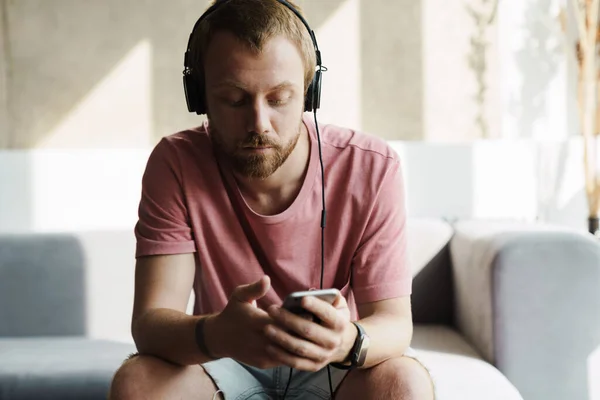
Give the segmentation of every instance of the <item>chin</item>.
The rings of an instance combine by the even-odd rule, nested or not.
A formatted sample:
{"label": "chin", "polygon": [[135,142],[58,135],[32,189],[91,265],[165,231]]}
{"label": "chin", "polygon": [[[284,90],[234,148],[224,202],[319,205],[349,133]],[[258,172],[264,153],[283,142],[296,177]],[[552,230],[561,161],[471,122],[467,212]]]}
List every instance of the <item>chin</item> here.
{"label": "chin", "polygon": [[280,159],[267,159],[263,158],[262,160],[252,159],[241,159],[237,158],[233,160],[233,165],[236,171],[242,175],[248,178],[264,180],[274,174],[284,162]]}

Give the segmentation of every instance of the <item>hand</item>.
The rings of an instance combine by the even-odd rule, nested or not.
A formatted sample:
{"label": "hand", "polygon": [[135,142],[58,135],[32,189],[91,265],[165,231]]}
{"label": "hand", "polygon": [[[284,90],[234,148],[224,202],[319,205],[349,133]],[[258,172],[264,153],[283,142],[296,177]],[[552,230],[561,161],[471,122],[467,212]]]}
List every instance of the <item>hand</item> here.
{"label": "hand", "polygon": [[350,312],[345,298],[339,292],[332,305],[314,296],[305,297],[302,301],[302,307],[313,314],[321,320],[320,324],[294,314],[280,307],[274,306],[269,307],[268,312],[275,323],[265,325],[265,332],[271,343],[267,348],[267,353],[281,363],[296,369],[316,372],[332,362],[341,362],[345,360],[351,349],[358,331],[350,321]]}
{"label": "hand", "polygon": [[265,276],[258,281],[251,284],[239,286],[234,290],[226,306],[222,312],[208,319],[205,324],[207,345],[209,351],[216,357],[229,357],[249,365],[263,369],[282,365],[264,351],[269,342],[264,333],[265,327],[273,322],[271,318],[267,313],[256,306],[256,301],[266,295],[270,287],[270,278]]}

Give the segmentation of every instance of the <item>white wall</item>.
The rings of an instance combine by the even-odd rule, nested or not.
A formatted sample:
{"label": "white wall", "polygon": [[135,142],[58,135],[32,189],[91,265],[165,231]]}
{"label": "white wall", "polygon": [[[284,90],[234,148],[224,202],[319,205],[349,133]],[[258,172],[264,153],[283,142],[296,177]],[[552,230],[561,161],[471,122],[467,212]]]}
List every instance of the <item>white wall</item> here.
{"label": "white wall", "polygon": [[141,178],[150,150],[138,150],[118,149],[116,150],[47,150],[25,151],[0,151],[0,231],[9,232],[39,232],[125,230],[132,229],[136,221],[137,209],[141,187]]}
{"label": "white wall", "polygon": [[554,140],[480,141],[469,144],[429,144],[413,142],[390,142],[403,159],[407,191],[408,210],[411,217],[437,217],[451,220],[468,218],[491,219],[509,219],[527,221],[535,221],[566,226],[582,230],[587,229],[587,205],[585,197],[581,139],[575,138],[567,140]]}
{"label": "white wall", "polygon": [[[558,140],[479,141],[469,144],[430,144],[419,142],[389,141],[402,158],[406,180],[409,212],[412,217],[469,218],[504,218],[545,221],[585,229],[586,209],[583,187],[582,146],[578,137],[568,141]],[[136,222],[141,180],[149,150],[74,150],[0,151],[0,232],[34,232],[131,230]]]}

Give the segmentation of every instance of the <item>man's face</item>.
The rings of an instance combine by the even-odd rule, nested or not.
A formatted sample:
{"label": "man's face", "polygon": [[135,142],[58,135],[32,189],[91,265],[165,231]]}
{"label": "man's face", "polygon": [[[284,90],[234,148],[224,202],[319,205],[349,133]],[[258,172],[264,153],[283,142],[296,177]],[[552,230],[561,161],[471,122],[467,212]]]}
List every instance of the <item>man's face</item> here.
{"label": "man's face", "polygon": [[255,53],[228,32],[218,32],[212,39],[205,56],[205,74],[207,93],[208,114],[213,142],[229,159],[236,171],[246,177],[264,179],[270,176],[284,163],[295,147],[300,134],[301,118],[304,107],[304,68],[300,53],[295,45],[283,36],[274,37],[267,42],[260,53]]}

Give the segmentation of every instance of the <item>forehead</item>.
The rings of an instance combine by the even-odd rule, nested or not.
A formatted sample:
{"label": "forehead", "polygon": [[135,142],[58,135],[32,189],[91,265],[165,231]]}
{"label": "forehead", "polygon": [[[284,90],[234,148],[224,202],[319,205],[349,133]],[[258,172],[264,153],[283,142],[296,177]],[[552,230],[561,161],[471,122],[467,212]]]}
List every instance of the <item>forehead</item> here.
{"label": "forehead", "polygon": [[257,51],[228,32],[218,32],[213,37],[205,53],[205,62],[204,66],[206,82],[209,87],[218,85],[224,81],[236,81],[248,86],[259,87],[263,85],[276,85],[285,80],[302,86],[304,79],[304,67],[300,52],[296,45],[283,36],[276,36],[267,40],[261,50]]}

